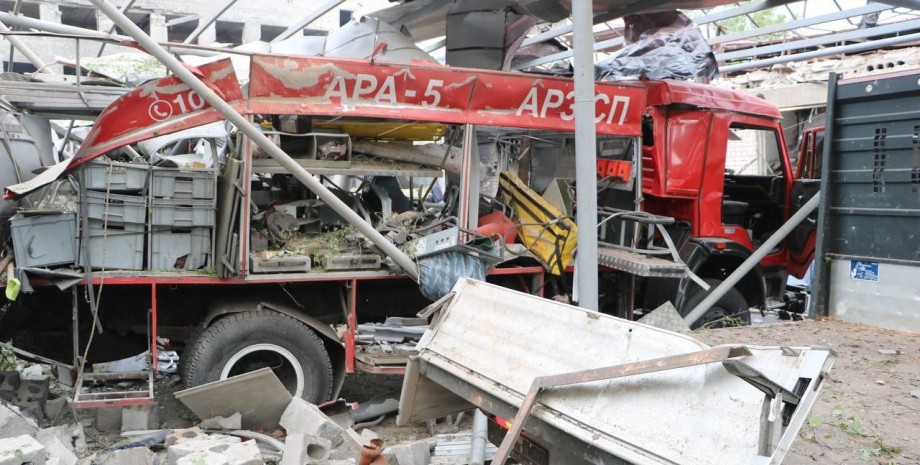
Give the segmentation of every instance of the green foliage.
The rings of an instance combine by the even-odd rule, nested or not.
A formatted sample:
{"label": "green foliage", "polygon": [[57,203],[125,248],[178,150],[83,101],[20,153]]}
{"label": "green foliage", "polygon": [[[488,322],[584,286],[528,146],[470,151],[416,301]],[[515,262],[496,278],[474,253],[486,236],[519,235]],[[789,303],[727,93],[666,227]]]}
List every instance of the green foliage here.
{"label": "green foliage", "polygon": [[[716,22],[717,27],[714,32],[721,35],[728,34],[770,26],[781,24],[787,20],[786,14],[777,8],[773,8],[754,12],[747,15],[737,16]],[[781,37],[783,33],[780,32],[761,36],[763,38],[772,38]]]}

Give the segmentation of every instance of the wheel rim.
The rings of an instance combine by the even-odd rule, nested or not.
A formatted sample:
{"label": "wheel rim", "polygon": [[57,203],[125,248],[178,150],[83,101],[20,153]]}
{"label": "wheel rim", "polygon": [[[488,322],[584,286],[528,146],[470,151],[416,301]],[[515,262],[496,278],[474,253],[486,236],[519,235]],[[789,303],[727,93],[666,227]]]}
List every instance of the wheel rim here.
{"label": "wheel rim", "polygon": [[294,397],[302,397],[304,388],[304,375],[302,367],[293,354],[286,349],[277,345],[264,343],[249,346],[235,353],[224,366],[220,376],[221,380],[237,375],[266,367],[271,368],[282,383]]}

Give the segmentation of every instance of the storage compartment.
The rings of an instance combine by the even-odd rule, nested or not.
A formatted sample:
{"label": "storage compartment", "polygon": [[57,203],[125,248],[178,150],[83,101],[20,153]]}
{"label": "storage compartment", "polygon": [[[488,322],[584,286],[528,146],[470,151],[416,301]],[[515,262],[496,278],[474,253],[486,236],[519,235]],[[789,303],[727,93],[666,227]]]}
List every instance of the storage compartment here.
{"label": "storage compartment", "polygon": [[151,224],[157,226],[165,226],[175,228],[213,227],[215,223],[215,216],[216,212],[213,200],[177,199],[169,199],[151,198]]}
{"label": "storage compartment", "polygon": [[56,213],[39,215],[15,217],[11,219],[11,232],[13,243],[15,260],[18,267],[37,267],[74,264],[76,260],[76,213]]}
{"label": "storage compartment", "polygon": [[[350,166],[352,157],[352,143],[351,138],[348,134],[328,133],[308,133],[296,137],[304,139],[305,150],[291,152],[290,156],[300,164],[306,167],[335,167]],[[277,162],[270,158],[254,158],[252,162],[255,172],[260,168],[279,166]]]}
{"label": "storage compartment", "polygon": [[312,262],[310,256],[294,256],[276,257],[265,259],[261,258],[258,254],[252,254],[250,258],[251,270],[252,273],[279,273],[298,272],[305,273],[311,271]]}
{"label": "storage compartment", "polygon": [[212,169],[201,170],[187,169],[152,168],[151,183],[151,196],[179,199],[214,199],[216,190],[216,171]]}
{"label": "storage compartment", "polygon": [[107,191],[136,192],[143,191],[147,186],[149,166],[145,164],[127,163],[102,160],[89,162],[83,166],[83,179],[84,187],[88,189]]}
{"label": "storage compartment", "polygon": [[150,251],[149,270],[154,271],[189,271],[204,268],[210,264],[211,246],[211,228],[192,228],[186,229],[153,230],[150,235]]}
{"label": "storage compartment", "polygon": [[85,255],[81,255],[81,266],[89,266],[94,269],[117,270],[143,270],[145,234],[145,224],[111,222],[105,223],[96,219],[89,219],[89,264]]}
{"label": "storage compartment", "polygon": [[124,195],[93,191],[86,191],[87,212],[90,219],[103,220],[116,223],[125,223],[146,224],[147,197],[141,196]]}

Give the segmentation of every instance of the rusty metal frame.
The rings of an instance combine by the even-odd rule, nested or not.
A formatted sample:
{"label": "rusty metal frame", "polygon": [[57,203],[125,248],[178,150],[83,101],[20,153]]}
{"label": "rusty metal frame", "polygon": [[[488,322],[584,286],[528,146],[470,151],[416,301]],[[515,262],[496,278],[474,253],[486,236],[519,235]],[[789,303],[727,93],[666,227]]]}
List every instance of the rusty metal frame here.
{"label": "rusty metal frame", "polygon": [[701,351],[599,368],[545,376],[535,378],[513,421],[512,426],[502,441],[498,451],[492,461],[493,465],[505,465],[511,451],[521,434],[527,421],[531,415],[539,395],[545,389],[619,378],[720,362],[752,355],[751,351],[745,346],[737,345],[733,346],[723,346]]}

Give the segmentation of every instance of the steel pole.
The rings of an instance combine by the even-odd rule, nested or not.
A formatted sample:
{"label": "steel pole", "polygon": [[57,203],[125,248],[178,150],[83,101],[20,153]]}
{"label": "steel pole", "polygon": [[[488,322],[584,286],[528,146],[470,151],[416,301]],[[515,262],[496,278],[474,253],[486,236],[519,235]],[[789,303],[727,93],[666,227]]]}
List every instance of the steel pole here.
{"label": "steel pole", "polygon": [[[721,298],[769,253],[800,223],[819,206],[821,192],[815,195],[784,224],[775,232],[749,257],[719,285],[714,289],[683,318],[690,327],[698,320]],[[816,261],[821,258],[815,257]]]}
{"label": "steel pole", "polygon": [[[18,37],[12,34],[7,34],[5,37],[11,44],[14,47],[18,50],[37,68],[39,72],[46,73],[53,73],[40,58]],[[12,31],[0,21],[0,32],[7,33]],[[11,61],[9,66],[9,70],[12,70],[12,53],[11,55]]]}
{"label": "steel pole", "polygon": [[576,162],[576,222],[578,227],[576,264],[577,276],[578,305],[589,310],[598,310],[597,241],[596,144],[595,111],[595,89],[593,51],[593,7],[590,0],[574,0],[572,4],[573,12],[574,79],[575,95],[574,103]]}
{"label": "steel pole", "polygon": [[201,96],[213,107],[271,157],[378,247],[410,276],[418,281],[418,269],[415,262],[384,237],[306,170],[266,137],[262,131],[221,98],[209,87],[197,78],[176,59],[106,0],[89,0],[95,6],[138,42],[146,51],[158,59],[178,78]]}

